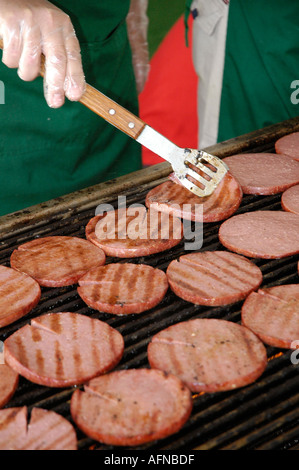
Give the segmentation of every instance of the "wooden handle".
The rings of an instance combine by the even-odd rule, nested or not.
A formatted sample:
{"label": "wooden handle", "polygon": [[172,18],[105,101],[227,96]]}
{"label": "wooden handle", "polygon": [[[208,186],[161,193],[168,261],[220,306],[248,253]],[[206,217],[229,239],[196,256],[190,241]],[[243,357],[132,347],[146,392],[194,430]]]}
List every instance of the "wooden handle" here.
{"label": "wooden handle", "polygon": [[142,131],[146,124],[139,118],[91,86],[87,84],[85,93],[83,95],[80,100],[81,103],[113,125],[131,137],[136,140]]}
{"label": "wooden handle", "polygon": [[[146,125],[141,119],[109,98],[105,95],[90,85],[86,83],[86,89],[83,95],[79,101],[89,109],[132,138],[136,140]],[[45,69],[45,57],[42,53],[40,75],[44,77]],[[0,37],[0,49],[3,49],[3,42]]]}

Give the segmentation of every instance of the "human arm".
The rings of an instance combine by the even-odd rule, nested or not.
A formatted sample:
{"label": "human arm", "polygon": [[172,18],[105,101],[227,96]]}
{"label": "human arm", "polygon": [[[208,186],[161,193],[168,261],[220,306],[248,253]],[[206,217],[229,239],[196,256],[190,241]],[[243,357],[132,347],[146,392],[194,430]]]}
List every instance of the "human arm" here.
{"label": "human arm", "polygon": [[69,16],[61,10],[46,0],[0,0],[0,35],[3,40],[3,53],[2,60],[5,65],[11,68],[18,68],[18,74],[21,79],[27,81],[34,80],[39,74],[42,53],[45,57],[44,92],[49,106],[55,108],[62,106],[66,97],[71,100],[79,100],[85,90],[85,80],[82,65],[79,43]]}

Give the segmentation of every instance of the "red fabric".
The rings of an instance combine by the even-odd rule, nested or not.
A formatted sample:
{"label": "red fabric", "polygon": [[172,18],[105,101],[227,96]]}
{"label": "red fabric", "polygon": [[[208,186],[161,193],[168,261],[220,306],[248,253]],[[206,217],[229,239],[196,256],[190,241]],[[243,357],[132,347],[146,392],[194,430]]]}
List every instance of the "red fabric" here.
{"label": "red fabric", "polygon": [[[185,41],[185,29],[183,15],[169,31],[151,60],[151,67],[148,80],[143,91],[139,96],[140,116],[146,123],[181,147],[197,148],[198,123],[197,114],[197,78],[192,61],[192,40],[189,27],[189,46],[187,47]],[[158,163],[164,160],[147,149],[143,148],[142,153],[143,165],[150,165]]]}

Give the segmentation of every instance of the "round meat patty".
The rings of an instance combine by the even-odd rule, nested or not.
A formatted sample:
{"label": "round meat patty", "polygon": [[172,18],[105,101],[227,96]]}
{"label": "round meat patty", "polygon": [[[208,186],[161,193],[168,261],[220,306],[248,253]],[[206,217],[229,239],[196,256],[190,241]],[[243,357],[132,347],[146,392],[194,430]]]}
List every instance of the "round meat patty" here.
{"label": "round meat patty", "polygon": [[146,206],[179,217],[183,219],[201,222],[213,222],[223,220],[231,216],[239,207],[242,200],[242,191],[240,186],[233,176],[227,173],[214,192],[210,196],[204,197],[198,197],[180,184],[175,183],[172,181],[167,181],[149,191],[145,199]]}
{"label": "round meat patty", "polygon": [[9,401],[14,394],[17,388],[19,380],[19,375],[12,369],[8,365],[0,363],[0,408],[4,407]]}
{"label": "round meat patty", "polygon": [[77,237],[61,236],[53,236],[36,239],[19,246],[12,254],[10,260],[11,266],[19,271],[26,273],[33,278],[42,286],[52,287],[67,286],[77,283],[78,279],[90,269],[94,267],[105,263],[105,253],[88,241]]}
{"label": "round meat patty", "polygon": [[78,292],[80,296],[88,306],[100,311],[119,315],[126,314],[139,313],[152,308],[162,301],[168,289],[168,283],[166,275],[162,270],[143,264],[116,263],[100,267],[91,270],[79,280]]}
{"label": "round meat patty", "polygon": [[24,407],[9,408],[0,410],[0,450],[77,450],[77,440],[76,433],[71,423],[63,417],[55,412],[39,408],[32,408],[30,419],[28,417],[28,408]]}
{"label": "round meat patty", "polygon": [[298,215],[299,215],[299,185],[297,185],[290,188],[283,193],[281,199],[281,203],[283,210],[294,213]]}
{"label": "round meat patty", "polygon": [[299,161],[299,132],[295,132],[282,137],[276,141],[275,146],[275,151],[279,154],[283,154],[288,156],[294,159]]}
{"label": "round meat patty", "polygon": [[202,305],[217,306],[229,304],[243,299],[251,292],[259,287],[262,282],[263,278],[261,270],[251,261],[242,256],[233,253],[222,251],[204,251],[206,252],[191,253],[180,257],[179,260],[173,260],[169,265],[166,272],[169,284],[174,293],[181,298],[192,303]]}
{"label": "round meat patty", "polygon": [[290,212],[280,211],[263,211],[249,212],[234,216],[221,224],[219,231],[219,240],[227,249],[246,256],[257,258],[273,259],[286,257],[295,254],[299,253],[299,216]]}
{"label": "round meat patty", "polygon": [[248,329],[235,323],[223,320],[213,319],[195,319],[173,325],[154,335],[148,346],[148,359],[151,367],[178,376],[192,392],[213,392],[230,390],[247,385],[255,381],[265,370],[267,363],[266,349],[260,339]]}
{"label": "round meat patty", "polygon": [[41,290],[39,284],[27,274],[21,273],[11,268],[3,266],[0,266],[0,297],[1,301],[0,306],[0,328],[10,324],[21,318],[32,310],[39,302],[41,295]]}
{"label": "round meat patty", "polygon": [[256,292],[251,293],[245,301],[242,307],[242,324],[251,330],[265,343],[274,347],[295,349],[298,347],[299,333],[299,284],[292,284],[288,285],[282,285],[269,288],[260,289]]}
{"label": "round meat patty", "polygon": [[83,432],[92,438],[108,445],[127,446],[134,446],[166,437],[179,431],[188,419],[192,410],[192,402],[191,393],[177,377],[165,374],[158,370],[142,369],[116,371],[94,379],[84,386],[84,391],[76,390],[72,396],[71,403],[71,414],[74,421]]}
{"label": "round meat patty", "polygon": [[281,155],[269,153],[250,153],[248,154],[238,154],[228,157],[223,160],[228,166],[231,173],[241,185],[244,194],[265,195],[270,195],[279,193],[299,183],[299,162]]}
{"label": "round meat patty", "polygon": [[143,206],[123,208],[114,211],[110,211],[102,215],[98,215],[91,219],[86,227],[86,238],[99,247],[109,256],[123,258],[147,256],[167,250],[179,244],[183,237],[183,226],[180,219],[160,213],[156,211],[149,211]]}
{"label": "round meat patty", "polygon": [[26,325],[14,333],[4,341],[4,354],[5,362],[18,373],[34,383],[51,387],[65,387],[80,384],[94,377],[104,373],[112,369],[118,364],[122,357],[124,349],[124,341],[122,336],[118,331],[102,321],[82,315],[68,312],[46,314],[31,320],[31,324]]}

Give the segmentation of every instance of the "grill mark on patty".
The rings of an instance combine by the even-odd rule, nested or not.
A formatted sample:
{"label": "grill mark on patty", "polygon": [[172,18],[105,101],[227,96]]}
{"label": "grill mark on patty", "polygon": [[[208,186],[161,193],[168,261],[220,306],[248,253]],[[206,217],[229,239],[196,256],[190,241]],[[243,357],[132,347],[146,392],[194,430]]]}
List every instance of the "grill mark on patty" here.
{"label": "grill mark on patty", "polygon": [[[176,283],[177,286],[187,288],[191,291],[203,294],[204,297],[207,297],[207,292],[192,284],[192,281],[197,281],[198,274],[198,270],[194,270],[195,272],[190,273],[186,272],[186,271],[182,273],[181,271],[177,272],[171,272],[170,268],[169,277],[173,276],[171,281]],[[200,273],[205,276],[205,277],[218,282],[225,287],[229,288],[233,291],[239,291],[239,288],[229,282],[223,281],[222,278],[211,271],[209,271],[206,269],[200,269]],[[183,275],[183,280],[182,278]]]}
{"label": "grill mark on patty", "polygon": [[180,354],[177,354],[176,348],[174,347],[170,347],[172,348],[168,348],[168,353],[170,361],[172,365],[170,366],[171,368],[173,367],[177,374],[182,374],[184,370],[184,367],[185,361],[182,360]]}
{"label": "grill mark on patty", "polygon": [[151,269],[145,271],[141,271],[143,280],[142,278],[143,283],[144,293],[143,295],[145,299],[148,299],[154,289],[155,285],[154,284],[155,280],[154,271],[153,273]]}
{"label": "grill mark on patty", "polygon": [[62,257],[64,256],[63,260],[64,258],[65,260],[65,253],[67,256],[66,257],[66,261],[68,265],[68,268],[67,273],[72,273],[75,271],[85,270],[85,261],[86,251],[84,246],[80,243],[74,243],[74,246],[71,245],[71,249],[69,250],[65,250],[64,247],[61,247]]}
{"label": "grill mark on patty", "polygon": [[60,345],[59,341],[55,341],[54,355],[55,363],[55,373],[57,378],[62,378],[64,377],[63,360],[63,355],[61,350],[60,349]]}
{"label": "grill mark on patty", "polygon": [[[78,330],[77,321],[78,317],[75,315],[71,315],[70,318],[71,325],[72,339],[71,341],[73,358],[74,363],[75,373],[78,377],[78,375],[82,375],[82,357],[81,352],[79,347],[78,349]],[[92,324],[93,326],[93,322],[91,322]]]}
{"label": "grill mark on patty", "polygon": [[96,338],[95,331],[95,323],[93,322],[91,322],[91,344],[90,342],[91,349],[91,353],[92,359],[94,364],[98,364],[101,363],[101,357],[99,353],[98,346],[98,342],[94,339]]}
{"label": "grill mark on patty", "polygon": [[[237,336],[236,340],[236,344],[240,344],[241,343],[242,352],[248,351],[247,352],[246,356],[247,360],[247,363],[248,367],[252,368],[252,364],[254,367],[257,362],[258,362],[258,358],[255,352],[254,344],[253,339],[250,338],[248,333],[245,328],[241,329],[239,335],[241,336],[242,340],[240,340]],[[240,359],[243,365],[244,365],[244,363],[241,357],[241,356],[236,355],[236,359]],[[238,376],[239,374],[239,368],[238,370]],[[242,356],[243,358],[243,353]]]}
{"label": "grill mark on patty", "polygon": [[78,325],[77,319],[79,318],[75,315],[70,315],[68,319],[70,321],[71,325],[70,327],[72,332],[72,339],[75,343],[77,341],[78,337],[78,330],[77,323]]}
{"label": "grill mark on patty", "polygon": [[[20,411],[19,409],[12,409],[7,415],[6,413],[5,419],[0,421],[0,431],[5,431],[5,428],[9,426],[12,421],[14,421],[15,418]],[[2,441],[2,443],[6,444],[6,441]]]}
{"label": "grill mark on patty", "polygon": [[42,338],[41,333],[39,329],[40,328],[37,328],[33,327],[32,329],[31,327],[32,334],[32,338],[33,342],[37,342],[41,341]]}
{"label": "grill mark on patty", "polygon": [[[236,257],[229,254],[226,254],[226,252],[217,252],[216,255],[230,266],[234,267],[238,271],[242,270],[243,273],[249,276],[252,275],[252,270],[255,269],[256,265],[251,263],[248,259],[239,257],[241,258],[237,260],[236,261]],[[258,271],[257,268],[256,271]]]}
{"label": "grill mark on patty", "polygon": [[135,294],[135,292],[137,280],[138,278],[137,274],[137,270],[133,269],[129,275],[129,277],[127,280],[127,288],[130,293],[131,298],[135,299],[136,292]]}
{"label": "grill mark on patty", "polygon": [[[62,331],[61,319],[59,315],[52,315],[48,318],[50,318],[50,327],[51,331],[59,335]],[[43,327],[42,324],[41,327]]]}
{"label": "grill mark on patty", "polygon": [[111,304],[117,303],[119,297],[119,293],[120,283],[118,282],[122,275],[123,274],[124,274],[126,270],[126,266],[123,264],[119,264],[116,268],[113,275],[112,280],[111,287],[110,285],[109,295],[107,295],[108,299],[108,303]]}
{"label": "grill mark on patty", "polygon": [[[243,264],[241,259],[239,264],[234,263],[227,259],[219,257],[224,261],[226,267],[217,264],[217,254],[213,255],[209,258],[203,254],[203,262],[198,261],[181,257],[180,262],[181,264],[185,264],[189,266],[194,266],[194,270],[196,271],[199,269],[204,274],[221,282],[227,286],[233,287],[232,284],[235,279],[245,286],[248,286],[248,284],[255,285],[256,283],[256,275],[258,271],[257,269],[256,272],[253,265],[251,270],[244,268],[248,264],[245,260]],[[231,278],[231,283],[227,283],[227,278],[223,283],[221,278],[215,274],[215,268],[220,270],[223,274],[228,274],[229,278]],[[237,270],[237,272],[230,269],[231,266]]]}
{"label": "grill mark on patty", "polygon": [[19,297],[24,297],[26,293],[31,293],[34,288],[39,291],[38,287],[35,281],[28,276],[24,274],[14,270],[11,268],[7,268],[12,272],[5,278],[0,279],[0,290],[1,296],[9,297],[9,296],[13,295],[18,298]]}
{"label": "grill mark on patty", "polygon": [[35,356],[38,372],[41,375],[43,375],[44,371],[44,363],[45,363],[43,354],[41,348],[40,350],[39,348],[35,350]]}
{"label": "grill mark on patty", "polygon": [[[233,272],[229,269],[220,268],[221,272],[228,274],[228,278],[224,279],[219,275],[216,274],[213,269],[207,266],[203,266],[198,263],[193,263],[191,259],[187,261],[182,258],[178,261],[172,263],[167,271],[167,273],[169,280],[177,285],[177,287],[182,287],[186,288],[192,292],[195,292],[202,295],[206,298],[208,296],[207,291],[202,289],[198,285],[194,286],[194,281],[196,284],[198,278],[201,276],[205,276],[207,280],[207,284],[212,285],[208,283],[208,280],[212,281],[214,280],[218,282],[220,286],[215,289],[215,295],[221,295],[221,292],[216,294],[222,286],[234,292],[241,292],[243,288],[248,290],[256,285],[254,276],[251,273],[250,280],[238,276],[238,274]],[[192,271],[188,272],[180,269],[182,264],[191,267]],[[235,281],[240,282],[243,287],[238,287]],[[219,267],[212,262],[210,261],[211,266]],[[213,285],[211,290],[214,290]]]}
{"label": "grill mark on patty", "polygon": [[18,351],[17,356],[22,358],[22,362],[26,368],[27,366],[28,368],[28,359],[26,351],[26,348],[23,343],[21,336],[18,335],[16,339],[16,343],[17,349]]}
{"label": "grill mark on patty", "polygon": [[[175,278],[171,279],[169,276],[169,281],[172,285],[173,289],[175,290],[177,286],[178,286],[189,291],[191,291],[195,292],[199,295],[205,298],[206,296],[206,291],[201,290],[199,287],[196,287],[196,290],[192,285],[187,282],[189,280],[185,278],[188,276],[185,276],[183,281],[180,277],[178,280]],[[175,285],[172,284],[176,283],[175,284]]]}

